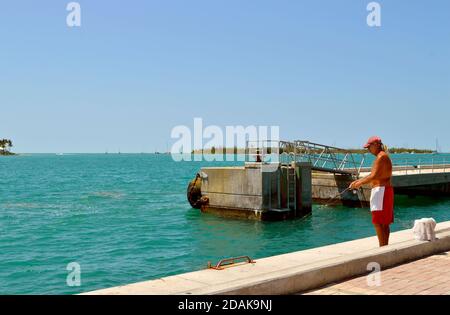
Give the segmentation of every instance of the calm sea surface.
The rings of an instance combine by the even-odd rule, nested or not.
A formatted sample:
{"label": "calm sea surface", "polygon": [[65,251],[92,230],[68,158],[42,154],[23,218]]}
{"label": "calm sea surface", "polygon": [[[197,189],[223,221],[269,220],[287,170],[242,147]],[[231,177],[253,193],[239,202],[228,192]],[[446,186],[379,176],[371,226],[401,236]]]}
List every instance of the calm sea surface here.
{"label": "calm sea surface", "polygon": [[[0,158],[0,294],[71,294],[151,279],[205,268],[207,261],[217,262],[221,258],[244,255],[259,258],[331,244],[374,235],[369,209],[314,206],[312,216],[292,221],[278,222],[259,222],[223,219],[191,209],[186,199],[186,186],[201,166],[235,165],[229,162],[174,162],[169,155],[137,154],[107,154],[25,155]],[[412,227],[414,219],[433,216],[438,222],[450,220],[450,200],[442,198],[416,198],[396,197],[395,222],[392,227],[394,231]],[[67,264],[77,262],[81,267],[81,287],[70,287],[66,284]],[[424,159],[424,155],[397,155],[392,158]],[[450,162],[450,155],[445,156]]]}

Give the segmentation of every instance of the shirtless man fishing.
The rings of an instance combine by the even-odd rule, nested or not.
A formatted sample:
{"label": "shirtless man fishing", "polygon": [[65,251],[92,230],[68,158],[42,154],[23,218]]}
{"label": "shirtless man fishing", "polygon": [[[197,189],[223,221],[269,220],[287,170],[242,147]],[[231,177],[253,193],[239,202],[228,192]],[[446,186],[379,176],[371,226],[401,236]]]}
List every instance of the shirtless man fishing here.
{"label": "shirtless man fishing", "polygon": [[369,138],[364,147],[368,149],[376,158],[372,167],[370,175],[361,179],[352,182],[349,187],[351,189],[357,189],[366,184],[371,184],[372,187],[370,201],[370,207],[372,215],[372,222],[374,225],[379,241],[380,247],[388,245],[390,232],[390,228],[389,226],[394,220],[393,206],[394,204],[394,192],[391,184],[392,168],[392,163],[388,155],[385,151],[385,147],[379,137],[374,136],[374,137]]}

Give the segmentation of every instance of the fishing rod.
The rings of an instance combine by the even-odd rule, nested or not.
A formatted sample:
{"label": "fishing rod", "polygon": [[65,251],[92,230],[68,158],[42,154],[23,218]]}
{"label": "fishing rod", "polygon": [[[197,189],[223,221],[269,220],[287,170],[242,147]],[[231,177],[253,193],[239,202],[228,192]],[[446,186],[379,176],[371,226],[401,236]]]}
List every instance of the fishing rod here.
{"label": "fishing rod", "polygon": [[[347,188],[341,192],[340,192],[336,195],[328,200],[325,204],[325,205],[329,205],[330,202],[335,199],[341,196],[345,193],[349,191],[351,188],[349,187]],[[357,189],[353,189],[353,193],[355,194],[359,191]]]}

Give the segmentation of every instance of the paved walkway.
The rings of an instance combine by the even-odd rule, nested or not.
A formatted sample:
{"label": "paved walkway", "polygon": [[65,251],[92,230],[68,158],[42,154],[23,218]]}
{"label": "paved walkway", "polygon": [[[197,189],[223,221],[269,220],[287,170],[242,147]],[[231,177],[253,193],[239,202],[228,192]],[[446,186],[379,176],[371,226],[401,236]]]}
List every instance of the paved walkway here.
{"label": "paved walkway", "polygon": [[363,276],[346,281],[329,285],[320,289],[311,291],[303,294],[310,295],[450,295],[450,252],[446,252],[392,268],[381,271],[381,286],[369,286],[367,276]]}

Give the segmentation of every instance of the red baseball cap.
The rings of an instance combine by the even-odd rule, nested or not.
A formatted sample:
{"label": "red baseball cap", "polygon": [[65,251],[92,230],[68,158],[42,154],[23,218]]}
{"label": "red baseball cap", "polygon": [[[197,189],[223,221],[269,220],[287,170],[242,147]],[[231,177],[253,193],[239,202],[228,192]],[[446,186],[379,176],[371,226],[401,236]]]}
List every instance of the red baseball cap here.
{"label": "red baseball cap", "polygon": [[380,137],[376,136],[374,136],[370,137],[367,141],[367,142],[364,146],[364,148],[368,148],[371,144],[378,143],[382,143],[382,141]]}

